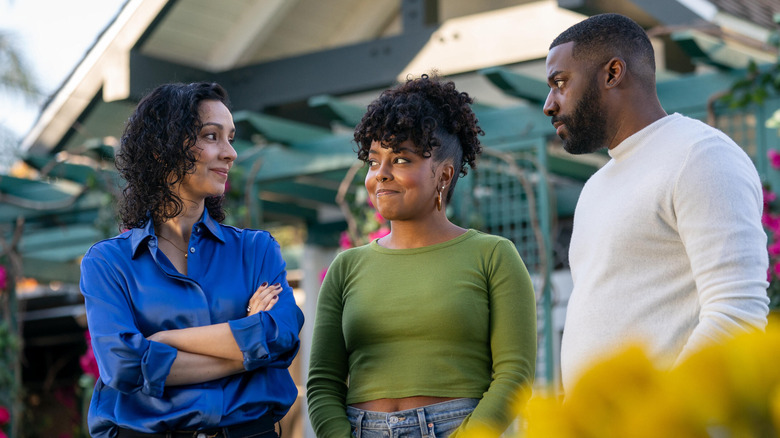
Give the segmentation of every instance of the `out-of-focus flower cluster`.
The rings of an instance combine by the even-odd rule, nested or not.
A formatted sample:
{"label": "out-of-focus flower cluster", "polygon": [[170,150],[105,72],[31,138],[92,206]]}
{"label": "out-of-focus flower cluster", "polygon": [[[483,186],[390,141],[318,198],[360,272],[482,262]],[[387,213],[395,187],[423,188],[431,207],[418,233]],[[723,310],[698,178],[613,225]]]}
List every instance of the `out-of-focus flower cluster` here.
{"label": "out-of-focus flower cluster", "polygon": [[10,422],[11,416],[9,411],[5,406],[0,406],[0,438],[7,438],[7,434],[3,431],[3,427]]}
{"label": "out-of-focus flower cluster", "polygon": [[[354,247],[363,245],[377,239],[385,236],[390,233],[389,223],[376,211],[370,199],[366,198],[366,202],[352,209],[355,226],[354,232],[347,230],[341,232],[339,239],[339,247],[341,251]],[[319,278],[321,284],[327,273],[327,267],[321,271]]]}
{"label": "out-of-focus flower cluster", "polygon": [[86,348],[85,353],[79,357],[79,363],[83,373],[91,377],[92,383],[99,378],[99,370],[92,346],[89,330],[84,332]]}
{"label": "out-of-focus flower cluster", "polygon": [[[772,320],[766,333],[750,333],[705,348],[693,354],[669,372],[656,369],[640,346],[631,346],[597,363],[585,373],[563,401],[557,396],[534,395],[523,409],[517,411],[524,425],[521,437],[526,438],[645,438],[780,437],[780,326],[780,321]],[[473,435],[468,438],[476,438],[482,435]]]}
{"label": "out-of-focus flower cluster", "polygon": [[[775,308],[780,305],[780,202],[776,193],[767,185],[763,188],[764,208],[762,219],[762,223],[767,233],[768,239],[768,251],[770,262],[767,279],[770,283],[769,287],[767,291],[770,299],[770,307]],[[768,157],[770,165],[776,170],[780,170],[780,152],[773,149],[768,151]]]}
{"label": "out-of-focus flower cluster", "polygon": [[377,212],[369,199],[367,199],[366,204],[355,211],[354,213],[357,235],[351,235],[349,231],[345,231],[340,234],[339,245],[342,250],[365,244],[374,240],[385,236],[390,233],[390,228],[385,219]]}

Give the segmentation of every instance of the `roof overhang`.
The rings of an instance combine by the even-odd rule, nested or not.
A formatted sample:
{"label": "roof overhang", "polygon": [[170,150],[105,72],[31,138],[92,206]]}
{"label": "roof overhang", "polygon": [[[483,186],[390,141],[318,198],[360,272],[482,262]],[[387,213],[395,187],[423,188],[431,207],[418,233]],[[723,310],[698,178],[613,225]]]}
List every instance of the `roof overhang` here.
{"label": "roof overhang", "polygon": [[102,99],[108,102],[127,98],[129,91],[129,52],[166,4],[168,0],[129,0],[112,23],[103,33],[57,92],[44,107],[38,119],[22,141],[22,150],[26,151],[38,147],[49,149],[64,137],[102,88]]}
{"label": "roof overhang", "polygon": [[[152,49],[144,49],[152,39],[161,44],[154,28],[167,20],[159,14],[171,14],[185,3],[162,0],[130,0],[61,88],[44,108],[39,119],[23,141],[21,148],[38,152],[57,151],[72,132],[75,123],[90,117],[89,112],[117,112],[113,119],[127,117],[127,105],[104,107],[113,102],[136,99],[155,86],[169,81],[212,80],[222,83],[231,93],[234,109],[258,111],[292,102],[306,102],[310,97],[323,94],[340,95],[387,87],[406,77],[436,70],[445,75],[453,75],[493,66],[543,59],[550,41],[559,32],[582,19],[582,15],[558,7],[554,0],[544,0],[498,10],[453,18],[438,24],[412,26],[400,34],[301,55],[243,66],[229,65],[244,58],[235,47],[218,60],[217,68],[229,67],[222,71],[207,70],[195,63],[156,58]],[[228,36],[233,45],[245,45],[244,50],[252,50],[252,39],[245,33],[230,32]],[[262,16],[277,16],[289,8],[282,3],[273,5],[273,11],[263,11]]]}

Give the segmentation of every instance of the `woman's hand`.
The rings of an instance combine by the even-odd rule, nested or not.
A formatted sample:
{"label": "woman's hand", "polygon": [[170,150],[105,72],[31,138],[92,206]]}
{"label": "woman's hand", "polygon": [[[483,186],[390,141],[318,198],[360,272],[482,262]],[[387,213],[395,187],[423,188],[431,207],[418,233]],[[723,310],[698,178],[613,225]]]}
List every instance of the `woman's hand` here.
{"label": "woman's hand", "polygon": [[252,296],[249,301],[247,309],[247,316],[253,315],[261,311],[267,311],[272,309],[276,302],[278,302],[278,296],[282,289],[281,285],[279,283],[272,285],[268,285],[268,283],[264,281]]}

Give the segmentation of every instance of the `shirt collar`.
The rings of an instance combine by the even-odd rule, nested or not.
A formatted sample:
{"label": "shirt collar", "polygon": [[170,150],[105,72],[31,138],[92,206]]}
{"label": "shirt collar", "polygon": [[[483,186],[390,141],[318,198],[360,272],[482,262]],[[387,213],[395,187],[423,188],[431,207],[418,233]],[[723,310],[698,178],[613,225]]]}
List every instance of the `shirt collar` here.
{"label": "shirt collar", "polygon": [[205,209],[200,221],[195,225],[202,224],[208,230],[209,230],[213,237],[220,241],[222,243],[226,242],[225,241],[222,229],[219,223],[212,218],[208,213],[208,209]]}
{"label": "shirt collar", "polygon": [[[145,225],[140,228],[134,228],[130,230],[131,234],[130,238],[131,240],[132,257],[135,258],[142,243],[148,240],[151,236],[155,236],[154,225],[151,215],[148,215],[148,219]],[[196,222],[195,227],[201,227],[206,230],[217,240],[222,243],[225,243],[223,232],[218,222],[213,219],[208,213],[208,209],[204,209],[203,215],[200,220]]]}

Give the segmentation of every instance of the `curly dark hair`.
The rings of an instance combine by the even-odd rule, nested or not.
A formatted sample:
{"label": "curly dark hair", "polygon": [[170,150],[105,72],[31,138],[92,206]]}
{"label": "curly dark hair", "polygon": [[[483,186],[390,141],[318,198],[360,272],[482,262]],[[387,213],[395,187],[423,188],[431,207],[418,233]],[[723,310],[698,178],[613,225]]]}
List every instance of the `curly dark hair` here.
{"label": "curly dark hair", "polygon": [[560,34],[550,45],[550,49],[569,42],[574,42],[572,53],[574,59],[587,61],[591,67],[603,65],[616,55],[625,59],[629,67],[640,79],[643,86],[647,88],[655,88],[655,59],[654,50],[648,35],[641,26],[630,18],[620,14],[612,13],[605,13],[592,16],[572,26]]}
{"label": "curly dark hair", "polygon": [[[149,219],[159,223],[176,216],[183,211],[183,200],[172,190],[173,186],[194,170],[197,157],[193,148],[202,125],[199,115],[199,104],[205,100],[217,100],[229,107],[229,99],[226,91],[217,83],[200,82],[191,84],[173,83],[159,86],[141,100],[126,124],[115,159],[117,169],[126,183],[119,207],[120,228],[144,227]],[[206,198],[205,205],[210,215],[220,223],[226,217],[222,205],[224,196]]]}
{"label": "curly dark hair", "polygon": [[404,83],[385,91],[369,105],[367,111],[355,129],[354,140],[358,145],[357,156],[362,161],[367,162],[369,150],[373,141],[378,141],[384,146],[398,153],[400,144],[410,139],[422,157],[432,157],[436,164],[450,158],[455,168],[455,172],[446,197],[448,203],[458,178],[467,174],[467,166],[476,169],[476,160],[482,149],[478,135],[484,135],[484,131],[478,126],[478,121],[470,106],[474,101],[467,93],[458,91],[452,81],[442,81],[436,76],[423,75],[419,78],[409,79]]}

